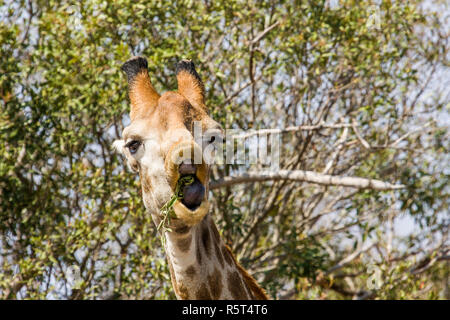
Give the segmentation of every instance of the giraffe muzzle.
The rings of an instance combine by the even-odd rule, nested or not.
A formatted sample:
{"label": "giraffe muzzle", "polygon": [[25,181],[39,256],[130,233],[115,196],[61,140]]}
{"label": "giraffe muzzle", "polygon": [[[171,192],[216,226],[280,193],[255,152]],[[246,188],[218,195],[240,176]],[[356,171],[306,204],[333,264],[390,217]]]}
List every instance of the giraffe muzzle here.
{"label": "giraffe muzzle", "polygon": [[169,183],[173,191],[176,192],[178,184],[181,178],[188,176],[193,177],[193,182],[189,184],[183,185],[181,190],[182,198],[175,202],[174,206],[174,210],[177,217],[189,225],[193,225],[199,222],[205,216],[208,211],[209,203],[207,199],[208,179],[208,167],[206,163],[203,159],[200,147],[194,141],[183,141],[173,146],[169,152],[165,164]]}
{"label": "giraffe muzzle", "polygon": [[195,175],[197,170],[197,167],[193,164],[186,162],[188,161],[183,161],[180,165],[178,169],[180,175]]}

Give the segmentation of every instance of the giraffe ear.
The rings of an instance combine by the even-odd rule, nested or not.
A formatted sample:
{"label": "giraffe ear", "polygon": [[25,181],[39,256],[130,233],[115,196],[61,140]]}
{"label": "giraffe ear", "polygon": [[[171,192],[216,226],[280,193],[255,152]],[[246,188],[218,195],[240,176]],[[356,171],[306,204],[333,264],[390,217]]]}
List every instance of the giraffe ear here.
{"label": "giraffe ear", "polygon": [[176,70],[178,86],[178,92],[184,96],[193,106],[200,108],[206,109],[205,105],[204,100],[205,91],[203,83],[195,69],[194,63],[189,60],[182,60],[176,64]]}
{"label": "giraffe ear", "polygon": [[150,80],[148,72],[148,65],[147,60],[143,57],[133,57],[122,65],[121,70],[126,73],[128,80],[128,88],[131,105],[130,117],[132,122],[136,118],[145,116],[152,108],[156,107],[160,96],[153,87]]}

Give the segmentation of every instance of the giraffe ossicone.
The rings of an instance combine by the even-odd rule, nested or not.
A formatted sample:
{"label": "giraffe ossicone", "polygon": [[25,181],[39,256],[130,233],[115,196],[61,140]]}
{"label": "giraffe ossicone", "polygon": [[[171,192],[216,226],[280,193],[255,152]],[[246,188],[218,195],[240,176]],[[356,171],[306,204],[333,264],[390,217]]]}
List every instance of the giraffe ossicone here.
{"label": "giraffe ossicone", "polygon": [[173,287],[178,299],[268,299],[266,293],[235,259],[229,247],[224,243],[210,214],[208,198],[209,184],[209,160],[203,158],[203,147],[194,137],[194,125],[200,123],[203,131],[224,133],[221,126],[209,116],[205,100],[205,88],[191,60],[181,60],[176,67],[178,89],[159,95],[151,83],[148,71],[148,61],[142,57],[134,57],[123,64],[122,69],[127,74],[129,95],[131,106],[130,115],[131,123],[122,131],[122,140],[114,142],[114,148],[124,155],[130,168],[140,175],[143,201],[155,224],[159,225],[161,221],[160,209],[174,194],[179,180],[187,174],[193,176],[194,182],[184,187],[184,192],[190,199],[178,199],[173,207],[176,218],[169,219],[171,232],[164,232],[164,244]]}

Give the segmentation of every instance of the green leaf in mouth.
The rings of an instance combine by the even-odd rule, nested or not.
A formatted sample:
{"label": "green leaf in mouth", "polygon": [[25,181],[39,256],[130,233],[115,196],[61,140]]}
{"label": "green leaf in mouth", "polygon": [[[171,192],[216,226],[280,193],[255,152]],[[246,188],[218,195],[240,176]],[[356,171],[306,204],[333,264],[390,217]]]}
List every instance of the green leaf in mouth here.
{"label": "green leaf in mouth", "polygon": [[165,239],[164,235],[166,231],[169,232],[173,231],[169,228],[171,218],[176,218],[176,215],[174,211],[173,207],[176,201],[183,198],[183,193],[182,191],[185,186],[190,185],[195,181],[195,175],[186,175],[181,177],[178,181],[173,195],[163,206],[160,211],[161,215],[162,215],[162,219],[157,228],[157,229],[161,234],[161,241],[164,247],[165,243]]}

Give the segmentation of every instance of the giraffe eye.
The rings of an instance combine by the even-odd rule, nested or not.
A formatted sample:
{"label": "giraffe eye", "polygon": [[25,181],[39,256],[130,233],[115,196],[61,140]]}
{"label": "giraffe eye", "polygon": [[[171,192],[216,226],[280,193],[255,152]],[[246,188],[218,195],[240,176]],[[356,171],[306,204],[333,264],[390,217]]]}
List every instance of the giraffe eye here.
{"label": "giraffe eye", "polygon": [[131,154],[135,154],[138,150],[141,144],[141,141],[136,140],[132,140],[125,145],[129,150]]}

